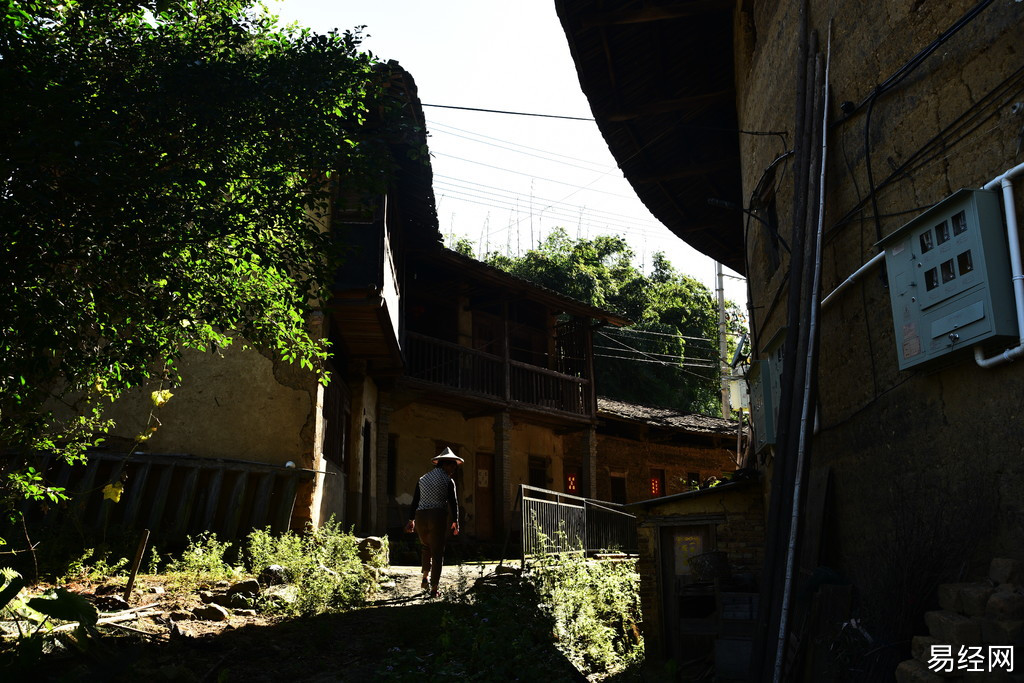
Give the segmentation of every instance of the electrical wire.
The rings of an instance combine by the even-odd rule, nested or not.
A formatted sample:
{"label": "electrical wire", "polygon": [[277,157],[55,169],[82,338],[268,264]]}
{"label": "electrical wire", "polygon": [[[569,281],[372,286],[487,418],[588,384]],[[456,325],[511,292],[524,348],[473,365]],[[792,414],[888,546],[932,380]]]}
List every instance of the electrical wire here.
{"label": "electrical wire", "polygon": [[492,113],[533,117],[594,122],[596,119],[581,117],[533,113],[513,111],[448,105],[444,105],[421,103],[422,107],[429,107],[445,109],[469,111],[487,113]]}
{"label": "electrical wire", "polygon": [[493,165],[440,152],[432,152],[434,156],[445,157],[465,162],[483,166],[518,175],[521,175],[557,184],[573,187],[577,191],[586,190],[597,193],[631,200],[635,198],[625,195],[601,190],[591,189],[587,186],[580,186],[570,183],[553,179],[536,176],[535,174],[517,171]]}
{"label": "electrical wire", "polygon": [[[456,187],[469,185],[474,187],[468,189],[498,196],[502,194],[510,195],[509,199],[515,198],[517,200],[531,198],[531,196],[505,189],[472,181],[460,179],[436,173],[435,178],[442,178],[449,184],[456,184]],[[564,205],[575,212],[581,210],[597,215],[605,215],[613,217],[626,219],[627,223],[631,221],[641,226],[655,226],[660,225],[654,221],[636,218],[626,214],[596,209],[590,209],[582,205],[566,204]],[[532,200],[556,204],[562,203],[557,200],[536,196],[532,196]],[[475,188],[483,188],[479,190],[475,190]]]}
{"label": "electrical wire", "polygon": [[587,171],[606,170],[610,167],[606,165],[601,165],[602,169],[596,169],[569,162],[540,155],[506,146],[480,140],[476,140],[472,138],[448,131],[443,130],[437,131],[435,129],[434,133],[439,133],[456,137],[472,142],[485,145],[542,160],[551,163],[556,163],[573,168],[581,169]]}
{"label": "electrical wire", "polygon": [[467,134],[517,147],[539,152],[553,156],[560,157],[605,168],[615,168],[614,164],[610,164],[603,162],[596,162],[567,155],[565,155],[539,148],[532,147],[499,138],[492,137],[475,131],[471,131],[441,123],[433,120],[428,120],[429,127],[438,127]]}

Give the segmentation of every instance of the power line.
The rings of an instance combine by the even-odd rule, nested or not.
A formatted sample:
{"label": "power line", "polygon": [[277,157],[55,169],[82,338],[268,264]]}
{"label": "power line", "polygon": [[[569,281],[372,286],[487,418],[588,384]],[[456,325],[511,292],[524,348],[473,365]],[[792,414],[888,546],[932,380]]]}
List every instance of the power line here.
{"label": "power line", "polygon": [[559,115],[544,114],[491,109],[444,105],[421,103],[422,107],[429,107],[458,110],[523,116],[571,120],[595,122],[595,119],[589,118]]}
{"label": "power line", "polygon": [[[472,142],[485,145],[542,160],[551,163],[555,163],[570,167],[592,172],[599,170],[567,162],[516,149],[512,147],[497,144],[480,140],[476,140],[472,138],[447,131],[442,130],[433,132],[452,136]],[[603,166],[602,170],[607,169],[609,166]]]}
{"label": "power line", "polygon": [[463,129],[434,121],[429,122],[430,127],[437,127],[457,131],[485,139],[503,143],[509,145],[543,153],[601,167],[605,169],[613,169],[617,167],[613,164],[592,161],[568,155],[561,154],[547,150],[533,147],[502,139]]}
{"label": "power line", "polygon": [[654,359],[648,359],[633,357],[602,354],[594,354],[594,358],[602,358],[618,360],[624,360],[632,362],[648,363],[657,364],[662,366],[682,369],[687,367],[711,369],[717,368],[717,365],[705,365],[685,362],[675,363]]}
{"label": "power line", "polygon": [[[594,214],[602,214],[618,218],[623,218],[641,227],[657,228],[660,224],[649,220],[615,212],[589,208],[581,205],[569,204],[548,198],[534,196],[534,199],[553,204],[561,204],[575,212],[581,210]],[[493,186],[435,173],[434,178],[441,178],[449,182],[478,187],[496,191],[496,193],[484,192],[488,194],[504,193],[517,200],[526,196],[521,193]],[[475,190],[483,192],[485,190]]]}
{"label": "power line", "polygon": [[575,188],[576,191],[584,190],[631,200],[635,198],[629,196],[601,190],[591,189],[587,186],[580,186],[570,183],[553,179],[541,177],[534,174],[509,169],[444,153],[435,151],[431,153],[436,156],[446,157],[469,163],[475,164],[514,174],[521,175],[545,181]]}
{"label": "power line", "polygon": [[[653,224],[647,225],[625,222],[612,212],[600,212],[581,206],[551,204],[541,209],[534,209],[534,213],[546,213],[551,216],[565,220],[577,221],[582,219],[591,224],[602,224],[609,227],[614,227],[626,232],[637,232],[642,235],[657,235],[657,226]],[[465,196],[473,199],[486,201],[493,208],[522,211],[524,196],[514,192],[511,197],[481,189],[463,187],[445,182],[441,182],[436,184],[439,191],[447,193],[454,193],[453,199],[461,199]],[[509,227],[497,229],[493,234],[499,234]],[[624,217],[627,222],[628,217]]]}

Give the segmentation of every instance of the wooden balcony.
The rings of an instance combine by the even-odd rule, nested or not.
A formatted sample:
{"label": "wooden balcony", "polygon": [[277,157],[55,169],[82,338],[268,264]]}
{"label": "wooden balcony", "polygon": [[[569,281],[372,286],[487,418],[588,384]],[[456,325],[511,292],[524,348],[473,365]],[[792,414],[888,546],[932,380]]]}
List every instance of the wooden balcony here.
{"label": "wooden balcony", "polygon": [[592,417],[594,413],[589,380],[561,373],[411,332],[406,334],[406,378],[413,381],[438,385],[452,392],[494,403],[535,411],[559,413],[579,417]]}

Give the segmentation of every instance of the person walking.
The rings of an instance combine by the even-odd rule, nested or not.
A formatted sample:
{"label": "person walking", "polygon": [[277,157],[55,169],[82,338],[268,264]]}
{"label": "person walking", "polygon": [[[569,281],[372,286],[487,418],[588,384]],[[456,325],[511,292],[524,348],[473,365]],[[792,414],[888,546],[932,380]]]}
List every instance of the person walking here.
{"label": "person walking", "polygon": [[416,532],[422,545],[422,570],[423,576],[421,587],[425,590],[429,588],[432,597],[437,597],[445,547],[449,532],[455,535],[459,535],[459,515],[456,486],[453,478],[458,468],[465,461],[446,447],[440,454],[431,459],[435,467],[420,478],[412,501],[409,520],[405,528],[407,533]]}

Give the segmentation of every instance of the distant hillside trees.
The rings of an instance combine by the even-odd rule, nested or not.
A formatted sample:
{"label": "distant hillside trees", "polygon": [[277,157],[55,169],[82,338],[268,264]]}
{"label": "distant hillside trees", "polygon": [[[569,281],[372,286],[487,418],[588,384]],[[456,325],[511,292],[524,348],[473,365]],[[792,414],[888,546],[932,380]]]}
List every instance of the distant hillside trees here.
{"label": "distant hillside trees", "polygon": [[[649,276],[633,265],[634,253],[623,238],[612,236],[571,239],[563,229],[556,229],[536,248],[516,257],[493,253],[486,256],[486,263],[570,297],[620,314],[636,322],[630,329],[603,328],[595,332],[595,366],[598,394],[626,401],[715,415],[720,415],[720,397],[717,302],[705,285],[675,270],[663,253],[655,253]],[[730,327],[734,332],[742,328],[742,317],[737,308],[730,304]],[[457,247],[465,253],[469,246],[463,241]]]}

